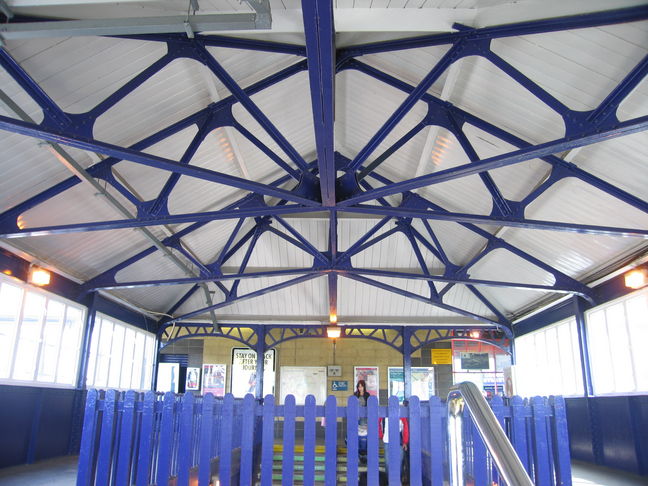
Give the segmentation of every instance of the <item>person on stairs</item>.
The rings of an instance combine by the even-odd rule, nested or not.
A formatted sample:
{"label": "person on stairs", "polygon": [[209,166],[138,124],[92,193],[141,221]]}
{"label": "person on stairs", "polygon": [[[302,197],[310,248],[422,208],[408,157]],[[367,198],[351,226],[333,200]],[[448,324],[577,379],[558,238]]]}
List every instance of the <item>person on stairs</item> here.
{"label": "person on stairs", "polygon": [[[407,418],[401,417],[399,421],[400,439],[400,454],[397,463],[400,471],[402,471],[402,467],[404,456],[408,452],[409,436],[409,426]],[[386,417],[380,420],[379,425],[379,437],[383,440],[384,448],[385,470],[388,476],[389,466],[389,457],[388,453],[389,435],[389,419]]]}

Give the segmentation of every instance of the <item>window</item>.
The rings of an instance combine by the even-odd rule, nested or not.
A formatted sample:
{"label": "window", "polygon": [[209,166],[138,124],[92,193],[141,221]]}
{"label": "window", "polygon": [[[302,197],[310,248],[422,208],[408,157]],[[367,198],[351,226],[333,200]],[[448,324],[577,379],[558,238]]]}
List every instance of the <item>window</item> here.
{"label": "window", "polygon": [[594,394],[648,392],[648,354],[642,349],[648,341],[648,289],[643,289],[616,300],[592,309],[586,313],[586,323]]}
{"label": "window", "polygon": [[515,339],[516,366],[515,371],[515,393],[520,396],[549,395],[580,395],[584,393],[576,320],[572,318],[557,323]]}
{"label": "window", "polygon": [[101,388],[147,390],[151,389],[151,380],[155,347],[155,336],[152,334],[99,314],[97,314],[91,343],[86,384],[88,388]]}
{"label": "window", "polygon": [[85,320],[85,308],[43,290],[33,288],[26,284],[4,276],[0,276],[0,378],[3,382],[40,383],[45,384],[75,386],[78,368],[80,343]]}

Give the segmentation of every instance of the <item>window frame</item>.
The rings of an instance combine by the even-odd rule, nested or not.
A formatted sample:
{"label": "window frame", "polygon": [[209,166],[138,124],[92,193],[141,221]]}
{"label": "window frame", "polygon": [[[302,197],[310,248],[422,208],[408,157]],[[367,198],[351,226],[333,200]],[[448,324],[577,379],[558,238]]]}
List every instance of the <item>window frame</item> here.
{"label": "window frame", "polygon": [[[84,384],[87,389],[111,389],[123,391],[128,390],[143,391],[149,391],[153,389],[153,381],[157,338],[155,334],[100,312],[96,312],[94,326],[88,349],[88,365]],[[134,338],[133,353],[138,349],[136,344],[138,335],[143,335],[142,354],[142,364],[139,368],[140,378],[140,384],[137,388],[130,386],[125,388],[121,386],[123,382],[122,374],[124,365],[124,344],[129,330],[134,332]],[[107,354],[107,367],[105,384],[97,385],[97,366],[102,356],[99,352],[102,348],[99,341],[103,336],[104,322],[110,323],[110,350]],[[111,386],[112,368],[113,360],[117,358],[113,352],[115,331],[117,327],[122,328],[122,348],[119,357],[119,373],[117,377],[118,386]],[[130,383],[133,384],[133,372],[136,366],[130,365],[130,372],[131,376]],[[144,384],[144,388],[140,387]]]}
{"label": "window frame", "polygon": [[[627,303],[631,300],[642,295],[648,300],[648,287],[644,287],[594,307],[584,312],[585,324],[585,333],[587,341],[588,357],[592,386],[592,396],[625,396],[644,395],[648,393],[648,389],[642,390],[636,390],[640,385],[637,380],[637,373],[640,371],[635,368],[635,361],[633,353],[638,351],[632,347],[632,338],[629,321]],[[609,338],[609,323],[607,317],[607,310],[612,307],[622,303],[624,318],[623,324],[626,332],[625,337],[629,342],[628,351],[633,380],[635,384],[635,390],[631,391],[597,391],[597,370],[596,359],[594,355],[594,349],[592,333],[589,326],[594,322],[591,315],[601,313],[604,319],[605,333]],[[614,350],[608,338],[608,345],[606,350],[610,357],[610,361],[614,363]],[[612,367],[612,379],[616,389],[616,373]]]}
{"label": "window frame", "polygon": [[[14,335],[8,373],[8,377],[0,377],[0,385],[46,388],[76,389],[81,361],[84,332],[86,325],[88,311],[87,307],[50,291],[33,285],[11,276],[0,274],[0,285],[4,284],[19,288],[21,293],[21,300],[16,317],[17,326]],[[44,298],[43,311],[39,318],[39,325],[38,348],[31,380],[12,378],[18,358],[17,354],[19,350],[25,312],[25,306],[29,293]],[[44,355],[44,348],[49,345],[45,341],[48,318],[48,308],[50,302],[55,302],[64,306],[60,329],[57,340],[57,355],[54,374],[54,381],[43,381],[38,379],[41,369],[41,361]],[[63,383],[56,381],[60,372],[61,346],[63,341],[68,314],[70,307],[80,312],[79,326],[76,343],[76,356],[72,383]]]}
{"label": "window frame", "polygon": [[[562,379],[564,375],[561,375],[561,390],[549,393],[544,389],[538,392],[544,395],[559,395],[567,397],[580,397],[585,395],[585,384],[583,380],[583,364],[578,337],[578,324],[575,316],[570,316],[516,338],[516,363],[515,367],[516,381],[516,388],[519,388],[519,382],[527,381],[536,376],[542,367],[537,357],[545,355],[538,353],[538,338],[541,338],[545,353],[548,346],[556,345],[555,354],[562,365],[563,355],[560,345],[560,335],[559,328],[567,326],[571,337],[573,353],[565,358],[573,361],[575,365],[573,370],[575,382],[569,383]],[[527,365],[524,361],[520,362],[519,349],[532,347],[534,359],[533,376],[522,376]],[[551,331],[555,331],[554,342],[547,344],[547,339]],[[576,385],[577,390],[572,389],[569,393],[565,393],[566,385]],[[526,342],[518,343],[518,339],[533,340],[532,345]],[[526,389],[516,390],[516,394],[524,394]],[[558,364],[554,368],[563,369]]]}

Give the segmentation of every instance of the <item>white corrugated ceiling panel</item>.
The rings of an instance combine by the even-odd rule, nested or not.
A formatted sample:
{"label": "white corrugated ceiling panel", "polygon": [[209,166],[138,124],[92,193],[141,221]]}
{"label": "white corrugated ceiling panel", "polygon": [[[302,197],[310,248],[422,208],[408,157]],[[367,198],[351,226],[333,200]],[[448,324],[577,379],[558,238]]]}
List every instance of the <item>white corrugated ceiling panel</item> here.
{"label": "white corrugated ceiling panel", "polygon": [[[593,145],[584,147],[578,151],[572,161],[579,167],[637,197],[645,200],[648,186],[648,173],[645,169],[648,158],[648,133],[642,132],[621,138],[613,139]],[[648,103],[645,108],[644,115],[648,113]]]}
{"label": "white corrugated ceiling panel", "polygon": [[[450,48],[450,45],[438,46],[400,50],[376,54],[367,55],[359,57],[358,60],[406,82],[412,86],[416,86],[426,77],[436,64],[440,61]],[[438,95],[441,91],[446,80],[448,72],[444,71],[427,91],[433,94]]]}
{"label": "white corrugated ceiling panel", "polygon": [[130,145],[206,107],[211,100],[201,74],[202,65],[195,60],[183,58],[174,60],[98,118],[94,128],[94,135],[97,139],[125,146]]}
{"label": "white corrugated ceiling panel", "polygon": [[[336,76],[336,122],[335,126],[336,148],[344,155],[348,156],[358,153],[396,110],[405,99],[407,95],[400,91],[361,73],[347,70],[340,73]],[[370,156],[365,165],[369,163],[390,147],[413,127],[423,119],[427,112],[427,105],[422,102],[417,102],[412,109],[377,147]],[[412,160],[409,166],[402,167],[400,173],[404,177],[414,173],[417,166],[418,160]]]}
{"label": "white corrugated ceiling panel", "polygon": [[[492,207],[492,199],[485,185],[477,174],[442,183],[424,187],[418,191],[421,196],[449,211],[476,214],[490,214]],[[469,158],[454,135],[445,129],[439,129],[435,144],[430,153],[427,169],[423,174],[441,171],[469,163]]]}
{"label": "white corrugated ceiling panel", "polygon": [[[382,317],[396,319],[401,318],[404,323],[411,323],[413,319],[417,319],[421,322],[428,323],[450,323],[467,322],[472,320],[456,313],[421,301],[409,298],[363,283],[343,277],[338,279],[338,314],[339,322],[343,324],[345,316],[352,320],[356,318],[368,318],[368,322],[371,323],[371,316],[378,320]],[[419,286],[428,284],[420,283]]]}
{"label": "white corrugated ceiling panel", "polygon": [[462,60],[461,71],[449,100],[459,107],[526,140],[538,143],[560,138],[564,135],[564,124],[561,117],[532,95],[510,77],[482,57],[471,56]]}
{"label": "white corrugated ceiling panel", "polygon": [[11,244],[32,255],[40,255],[39,259],[52,266],[60,269],[71,276],[85,281],[112,267],[117,263],[151,246],[149,241],[137,232],[131,229],[103,231],[75,234],[66,234],[27,238],[11,241]]}
{"label": "white corrugated ceiling panel", "polygon": [[[328,302],[321,297],[327,295],[327,277],[317,277],[308,281],[246,300],[221,308],[216,311],[218,317],[224,316],[224,318],[242,316],[274,316],[274,320],[285,315],[289,320],[291,316],[306,316],[312,318],[319,316],[328,316]],[[262,278],[242,280],[239,289],[239,295],[267,286],[277,284],[291,279],[285,278]]]}
{"label": "white corrugated ceiling panel", "polygon": [[[170,172],[127,161],[123,161],[113,165],[113,172],[119,176],[121,180],[127,181],[129,188],[144,201],[152,200],[156,198],[170,176]],[[141,152],[177,161],[180,161],[183,154],[193,138],[197,131],[197,127],[193,125],[178,133],[153,145]]]}
{"label": "white corrugated ceiling panel", "polygon": [[[314,133],[312,123],[312,110],[307,72],[301,72],[252,96],[251,99],[282,135],[303,158],[315,151]],[[235,119],[244,127],[251,132],[269,148],[281,156],[292,166],[294,165],[266,132],[244,107],[237,103],[232,108]]]}
{"label": "white corrugated ceiling panel", "polygon": [[[584,111],[593,109],[620,83],[623,78],[647,53],[645,38],[638,43],[634,36],[626,37],[634,28],[624,24],[607,26],[603,28],[590,28],[493,40],[492,50],[509,62],[570,108],[577,111]],[[645,29],[648,22],[638,22],[636,28]]]}

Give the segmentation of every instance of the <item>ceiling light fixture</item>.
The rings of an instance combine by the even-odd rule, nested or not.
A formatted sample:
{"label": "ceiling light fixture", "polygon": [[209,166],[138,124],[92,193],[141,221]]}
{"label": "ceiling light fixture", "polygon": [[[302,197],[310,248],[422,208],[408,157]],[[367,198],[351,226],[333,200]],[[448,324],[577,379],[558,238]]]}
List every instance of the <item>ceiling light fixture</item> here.
{"label": "ceiling light fixture", "polygon": [[627,273],[624,278],[625,286],[632,289],[639,289],[648,284],[648,271],[643,268],[637,268]]}
{"label": "ceiling light fixture", "polygon": [[51,274],[48,270],[32,265],[30,268],[29,273],[28,280],[31,284],[39,286],[44,286],[49,284],[51,279]]}
{"label": "ceiling light fixture", "polygon": [[341,328],[335,325],[331,326],[327,326],[327,337],[332,339],[336,339],[340,337],[341,335]]}

